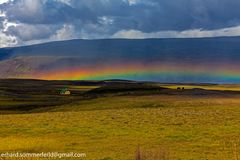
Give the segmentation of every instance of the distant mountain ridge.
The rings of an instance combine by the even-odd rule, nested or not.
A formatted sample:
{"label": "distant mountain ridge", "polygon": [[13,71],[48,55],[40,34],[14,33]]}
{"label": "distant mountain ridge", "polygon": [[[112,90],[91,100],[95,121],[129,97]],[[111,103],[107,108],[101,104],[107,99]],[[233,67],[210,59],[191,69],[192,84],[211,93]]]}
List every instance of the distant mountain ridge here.
{"label": "distant mountain ridge", "polygon": [[[186,55],[193,51],[197,54],[206,54],[214,52],[218,52],[218,54],[224,53],[227,51],[231,52],[228,54],[239,53],[240,51],[240,37],[219,37],[217,38],[193,38],[165,39],[111,39],[89,40],[82,40],[80,39],[64,41],[59,41],[46,43],[27,46],[18,47],[10,48],[4,48],[0,49],[0,55],[5,57],[10,55],[17,56],[44,56],[48,55],[57,56],[77,56],[88,57],[92,58],[101,55],[111,55],[118,54],[130,56],[145,55],[149,53],[156,53],[165,54],[178,55],[182,54]],[[133,55],[128,55],[130,53]],[[148,51],[148,53],[145,52]]]}
{"label": "distant mountain ridge", "polygon": [[[234,76],[238,75],[235,70],[240,63],[240,37],[220,37],[218,38],[208,38],[154,39],[112,39],[90,40],[78,40],[60,41],[21,47],[5,48],[0,48],[0,76],[3,78],[17,78],[21,77],[34,78],[40,73],[51,70],[53,72],[66,69],[70,70],[73,68],[90,72],[95,71],[90,76],[98,75],[95,70],[102,67],[108,68],[117,64],[118,64],[118,68],[125,67],[121,73],[128,70],[129,66],[138,66],[137,71],[130,71],[133,72],[141,72],[145,67],[149,69],[143,72],[149,72],[155,67],[155,71],[159,69],[156,66],[160,66],[160,73],[171,71],[171,74],[176,74],[176,76],[169,78],[165,76],[159,78],[159,81],[180,82],[193,82],[190,80],[194,78],[194,82],[203,82],[214,81],[213,78],[206,78],[206,81],[203,81],[204,76],[206,77],[212,74],[204,71],[221,73],[222,71],[226,72],[233,69]],[[135,79],[132,75],[129,79],[136,80],[151,80],[150,76],[146,79],[139,76]],[[119,79],[127,79],[126,77],[116,76],[111,76],[106,78]],[[198,77],[193,76],[192,73],[196,73],[200,72],[202,77],[198,81]],[[158,77],[155,75],[153,79],[158,81]],[[190,77],[185,73],[192,72]],[[225,81],[223,77],[220,81]],[[193,69],[189,71],[184,69]]]}

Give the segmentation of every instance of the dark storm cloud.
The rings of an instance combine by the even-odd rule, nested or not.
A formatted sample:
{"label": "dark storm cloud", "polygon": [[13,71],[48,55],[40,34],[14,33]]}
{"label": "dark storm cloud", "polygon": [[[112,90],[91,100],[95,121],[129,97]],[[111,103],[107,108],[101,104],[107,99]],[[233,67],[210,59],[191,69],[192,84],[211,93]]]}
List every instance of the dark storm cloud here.
{"label": "dark storm cloud", "polygon": [[139,30],[145,32],[153,32],[163,30],[183,30],[199,28],[208,29],[216,29],[238,25],[240,21],[240,1],[236,0],[140,0],[135,2],[137,3],[130,5],[127,1],[115,0],[72,0],[71,2],[75,9],[79,11],[83,10],[87,13],[92,13],[77,17],[81,19],[88,17],[87,19],[96,19],[101,16],[105,16],[112,17],[114,20],[113,26],[117,29],[134,29]]}
{"label": "dark storm cloud", "polygon": [[0,17],[0,29],[4,27],[3,26],[4,18],[2,17]]}
{"label": "dark storm cloud", "polygon": [[[5,20],[6,19],[10,22],[20,24],[9,28],[7,33],[17,37],[23,41],[42,39],[46,39],[57,33],[56,32],[63,26],[70,25],[68,28],[74,29],[76,37],[83,38],[83,36],[92,38],[101,37],[109,37],[118,32],[124,30],[134,30],[145,33],[150,33],[164,31],[173,31],[180,32],[180,31],[196,29],[211,30],[232,27],[240,25],[240,0],[14,0],[4,4],[0,5],[0,10],[6,14]],[[21,30],[28,26],[30,33],[22,33]],[[0,23],[0,28],[4,27]],[[42,31],[42,35],[37,31]],[[0,21],[3,21],[0,16]]]}
{"label": "dark storm cloud", "polygon": [[164,30],[183,30],[196,28],[213,29],[227,27],[239,24],[240,20],[240,0],[140,0],[130,5],[127,0],[73,0],[69,1],[69,5],[60,1],[54,0],[16,0],[1,7],[6,13],[10,21],[16,21],[24,23],[37,24],[45,24],[68,23],[76,21],[90,22],[98,24],[98,17],[105,16],[112,17],[114,20],[114,28],[119,29],[134,29],[149,32]]}
{"label": "dark storm cloud", "polygon": [[58,1],[53,1],[47,0],[49,1],[37,0],[16,0],[14,1],[9,3],[2,7],[6,14],[9,20],[9,21],[13,21],[22,23],[35,24],[50,24],[63,23],[74,20],[75,19],[81,19],[78,14],[76,9],[73,8],[63,3],[57,2]]}

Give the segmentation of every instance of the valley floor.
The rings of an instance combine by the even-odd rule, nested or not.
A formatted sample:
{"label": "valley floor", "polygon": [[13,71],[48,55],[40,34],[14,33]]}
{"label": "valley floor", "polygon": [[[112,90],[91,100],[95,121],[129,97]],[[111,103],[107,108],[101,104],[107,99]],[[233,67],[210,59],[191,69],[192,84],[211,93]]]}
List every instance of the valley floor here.
{"label": "valley floor", "polygon": [[[185,160],[196,159],[210,159],[214,160],[219,159],[227,160],[232,159],[239,155],[239,148],[235,147],[239,145],[240,127],[240,100],[225,98],[219,100],[206,98],[192,98],[192,102],[189,98],[184,98],[172,96],[143,96],[138,98],[128,97],[115,97],[108,100],[107,98],[97,100],[88,104],[77,104],[69,106],[72,111],[64,111],[65,106],[59,111],[55,112],[24,114],[0,115],[0,152],[12,152],[16,151],[27,152],[83,152],[88,156],[84,159],[107,159],[126,160],[135,159],[136,151],[139,145],[141,156],[145,159],[153,160],[163,156],[166,159],[181,159]],[[85,107],[93,107],[97,106],[109,109],[91,110],[81,110],[81,105]],[[141,106],[131,108],[132,104]]]}
{"label": "valley floor", "polygon": [[[28,152],[32,153],[41,152],[67,152],[86,153],[86,157],[81,159],[94,160],[134,160],[138,155],[143,160],[236,160],[240,158],[240,95],[236,94],[224,94],[208,95],[200,89],[198,94],[193,90],[179,92],[171,91],[148,94],[137,93],[117,94],[103,94],[102,89],[95,92],[102,96],[96,96],[84,99],[80,96],[60,97],[59,102],[65,102],[60,105],[55,103],[49,107],[31,108],[26,108],[22,110],[13,105],[8,108],[3,108],[0,117],[0,153],[11,152]],[[5,100],[1,102],[0,106],[4,106],[7,101],[5,96]],[[9,90],[3,88],[2,91],[9,94]],[[16,102],[8,100],[8,105],[12,102],[19,103],[19,98]],[[24,102],[28,104],[26,96]],[[30,102],[35,105],[36,100]],[[184,94],[183,92],[190,93],[192,94]],[[6,158],[3,160],[8,160],[11,158]]]}

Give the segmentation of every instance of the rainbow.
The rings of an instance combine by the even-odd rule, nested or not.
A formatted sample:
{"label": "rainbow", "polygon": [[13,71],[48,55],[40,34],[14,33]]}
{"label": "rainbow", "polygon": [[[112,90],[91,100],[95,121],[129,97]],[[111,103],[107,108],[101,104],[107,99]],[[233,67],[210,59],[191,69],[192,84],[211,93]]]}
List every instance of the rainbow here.
{"label": "rainbow", "polygon": [[55,69],[46,72],[38,73],[33,76],[40,79],[51,80],[92,80],[115,79],[142,80],[145,81],[171,82],[192,82],[223,83],[240,83],[240,72],[237,68],[237,65],[220,65],[211,69],[213,67],[208,65],[204,65],[168,64],[164,63],[160,64],[150,64],[146,65],[135,63],[136,64],[130,63],[128,64],[115,64],[98,66],[69,68]]}

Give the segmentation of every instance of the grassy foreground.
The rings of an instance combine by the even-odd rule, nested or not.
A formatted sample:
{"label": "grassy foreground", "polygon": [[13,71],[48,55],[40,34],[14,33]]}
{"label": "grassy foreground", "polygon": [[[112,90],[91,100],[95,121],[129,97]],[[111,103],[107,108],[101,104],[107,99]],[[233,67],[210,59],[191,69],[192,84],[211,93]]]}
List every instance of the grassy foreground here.
{"label": "grassy foreground", "polygon": [[65,103],[61,105],[52,106],[48,108],[35,108],[25,112],[5,113],[0,115],[0,152],[81,152],[86,153],[87,157],[82,159],[97,160],[134,160],[138,155],[143,160],[207,160],[236,160],[240,158],[239,150],[240,140],[240,95],[204,95],[160,94],[129,94],[114,95],[116,94],[104,95],[101,92],[101,96],[89,99],[81,99],[81,96],[71,97],[72,103]]}

